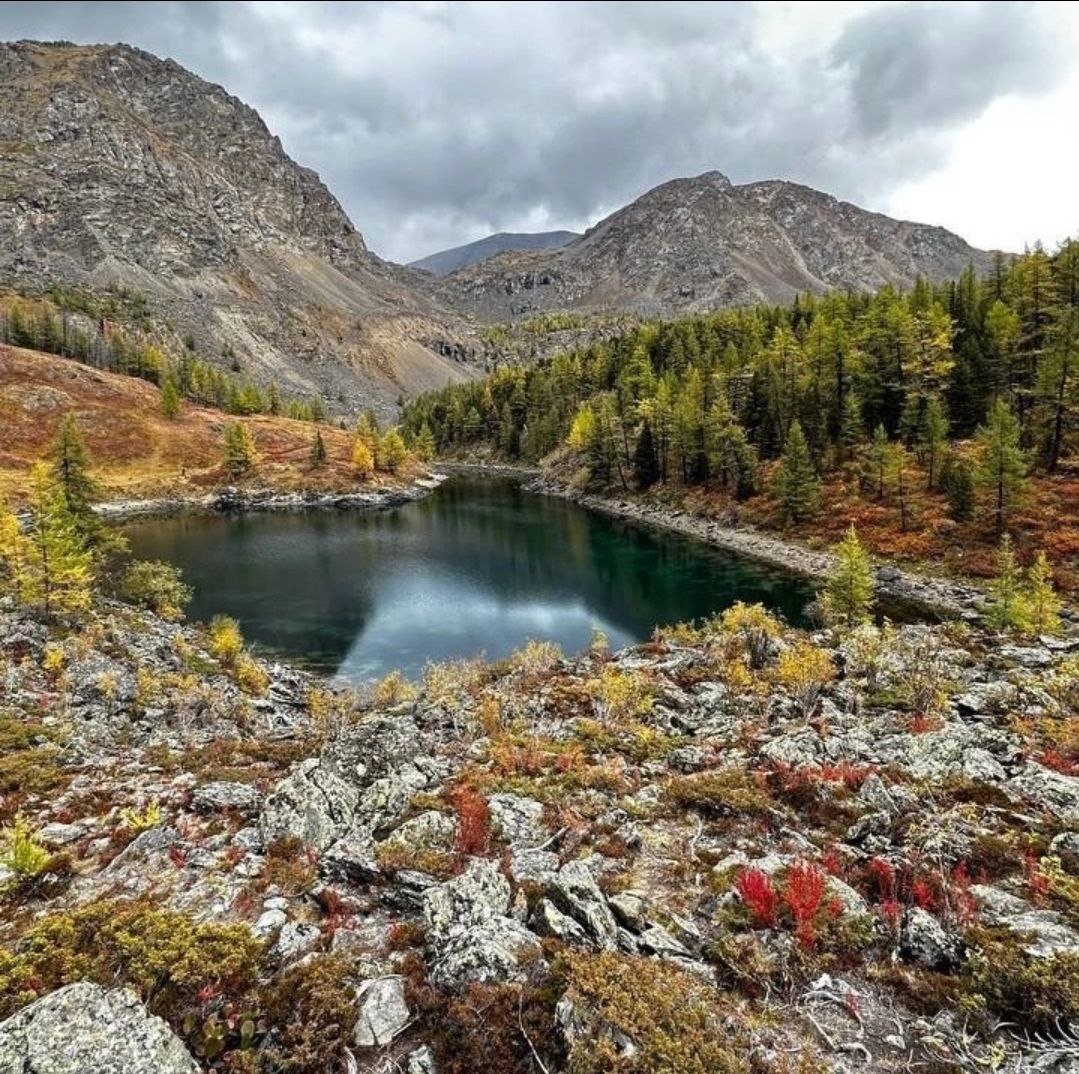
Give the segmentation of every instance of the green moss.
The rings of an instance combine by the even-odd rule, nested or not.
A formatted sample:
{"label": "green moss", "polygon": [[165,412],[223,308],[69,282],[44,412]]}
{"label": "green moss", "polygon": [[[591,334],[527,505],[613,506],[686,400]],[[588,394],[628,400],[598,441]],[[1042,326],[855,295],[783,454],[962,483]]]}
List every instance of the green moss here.
{"label": "green moss", "polygon": [[966,938],[972,950],[966,971],[964,1006],[975,1011],[986,1009],[1032,1032],[1053,1032],[1058,1024],[1073,1024],[1079,1016],[1079,953],[1064,952],[1048,957],[1036,957],[1026,951],[1022,937],[1003,929],[977,928],[968,931]]}
{"label": "green moss", "polygon": [[756,782],[748,771],[738,768],[727,768],[699,775],[674,777],[670,780],[664,790],[664,798],[669,804],[696,810],[707,815],[742,815],[768,817],[776,811],[777,805],[764,787]]}
{"label": "green moss", "polygon": [[[568,1066],[569,1074],[749,1074],[747,1032],[732,1027],[745,1024],[727,997],[693,975],[658,961],[608,954],[570,956],[567,994],[576,1012],[593,1031],[580,1034],[571,1047]],[[632,1042],[635,1050],[631,1053],[620,1044],[623,1037]]]}
{"label": "green moss", "polygon": [[28,1001],[73,981],[88,980],[110,987],[122,984],[135,990],[152,1011],[178,1026],[195,1005],[200,990],[211,985],[225,992],[243,992],[254,979],[263,947],[246,926],[196,922],[182,913],[156,909],[145,903],[101,902],[50,915],[33,925],[15,949],[0,950],[0,1018],[6,1017]]}

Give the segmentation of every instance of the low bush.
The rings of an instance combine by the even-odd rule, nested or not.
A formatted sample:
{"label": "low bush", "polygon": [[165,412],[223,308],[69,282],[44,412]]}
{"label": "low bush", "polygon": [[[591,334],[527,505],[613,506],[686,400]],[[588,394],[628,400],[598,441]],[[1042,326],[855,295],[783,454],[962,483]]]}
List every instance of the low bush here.
{"label": "low bush", "polygon": [[121,595],[130,602],[148,608],[164,618],[174,620],[182,618],[185,610],[193,595],[191,587],[184,583],[180,569],[166,562],[138,560],[128,566],[123,575],[120,587]]}
{"label": "low bush", "polygon": [[662,962],[606,953],[569,955],[567,998],[584,1030],[575,1036],[568,1059],[568,1070],[574,1074],[749,1074],[748,1034],[733,1027],[743,1023],[723,994],[693,975]]}
{"label": "low bush", "polygon": [[672,777],[664,789],[665,800],[671,804],[715,816],[743,815],[765,817],[770,816],[777,806],[766,789],[754,779],[750,773],[740,768],[729,768],[698,775]]}

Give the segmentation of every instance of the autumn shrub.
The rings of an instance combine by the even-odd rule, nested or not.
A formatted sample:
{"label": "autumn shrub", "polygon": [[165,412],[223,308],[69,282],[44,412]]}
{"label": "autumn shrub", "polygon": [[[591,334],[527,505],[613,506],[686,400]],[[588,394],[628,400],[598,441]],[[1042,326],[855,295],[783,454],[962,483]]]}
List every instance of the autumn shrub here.
{"label": "autumn shrub", "polygon": [[379,707],[391,707],[413,699],[416,695],[416,690],[400,670],[395,669],[390,672],[379,681],[374,688],[373,697],[374,704]]}
{"label": "autumn shrub", "polygon": [[[107,987],[125,986],[134,990],[153,1013],[161,1015],[179,1030],[185,1016],[200,1005],[199,994],[206,989],[242,995],[256,977],[263,946],[246,925],[197,922],[183,913],[158,909],[145,902],[98,902],[51,914],[32,925],[15,948],[0,952],[0,1017],[5,1017],[23,1004],[73,981],[90,980]],[[14,990],[2,987],[4,976],[16,984]]]}
{"label": "autumn shrub", "polygon": [[770,816],[777,807],[767,790],[744,769],[731,767],[698,775],[676,776],[669,780],[664,789],[664,798],[668,803],[682,807],[694,809],[707,815],[725,816],[729,815]]}
{"label": "autumn shrub", "polygon": [[354,969],[343,955],[321,954],[286,969],[261,991],[260,1007],[266,1020],[272,1027],[261,1046],[257,1068],[260,1074],[323,1074],[327,1071],[344,1069],[357,1018],[357,1008],[352,991],[346,983]]}
{"label": "autumn shrub", "polygon": [[589,682],[588,689],[593,699],[597,712],[601,719],[616,721],[639,718],[650,712],[655,699],[655,687],[647,678],[639,673],[622,670],[612,666],[605,666],[599,676]]}
{"label": "autumn shrub", "polygon": [[174,565],[161,561],[137,560],[128,566],[122,577],[120,588],[121,595],[130,602],[148,608],[164,618],[172,620],[181,619],[193,595],[191,587],[184,583],[180,569]]}
{"label": "autumn shrub", "polygon": [[748,1041],[743,1019],[732,1017],[732,1005],[725,995],[692,974],[663,962],[610,953],[592,954],[574,953],[568,957],[568,984],[566,996],[576,1016],[588,1029],[574,1036],[566,1070],[575,1074],[749,1074]]}
{"label": "autumn shrub", "polygon": [[11,825],[0,830],[0,864],[12,873],[16,882],[36,876],[45,870],[50,860],[50,855],[38,838],[36,833],[25,818],[21,815],[16,815]]}
{"label": "autumn shrub", "polygon": [[529,674],[541,674],[551,670],[562,659],[563,655],[559,646],[553,642],[529,639],[524,646],[513,653],[510,659],[512,669]]}
{"label": "autumn shrub", "polygon": [[488,851],[491,837],[490,826],[490,811],[486,799],[473,788],[462,783],[450,792],[449,797],[457,816],[457,829],[454,848],[457,853],[463,855],[482,855]]}
{"label": "autumn shrub", "polygon": [[748,605],[742,602],[737,602],[723,612],[719,620],[719,626],[722,632],[737,637],[746,651],[750,667],[755,670],[764,667],[769,660],[774,640],[782,634],[782,624],[760,604]]}
{"label": "autumn shrub", "polygon": [[122,809],[120,816],[121,825],[130,832],[137,834],[158,827],[162,819],[160,804],[155,800],[150,802],[142,810],[131,807]]}
{"label": "autumn shrub", "polygon": [[239,625],[234,618],[223,615],[216,615],[210,622],[207,633],[207,647],[211,655],[225,666],[232,666],[243,651],[244,644]]}
{"label": "autumn shrub", "polygon": [[538,1069],[536,1055],[547,1070],[563,1070],[565,1049],[555,1013],[560,987],[556,978],[541,985],[472,983],[460,992],[445,991],[417,982],[410,982],[407,1000],[423,1026],[423,1038],[429,1042],[439,1074],[534,1074]]}
{"label": "autumn shrub", "polygon": [[264,696],[269,686],[269,676],[259,663],[245,653],[241,653],[236,659],[232,668],[232,673],[236,682],[245,693],[258,697]]}
{"label": "autumn shrub", "polygon": [[835,677],[835,668],[830,653],[800,639],[793,647],[781,652],[775,670],[775,679],[789,689],[804,717],[808,718],[815,712],[825,688]]}
{"label": "autumn shrub", "polygon": [[803,948],[812,949],[816,941],[815,918],[822,905],[825,886],[824,872],[810,861],[798,860],[787,870],[783,887],[783,899],[793,919],[795,937]]}

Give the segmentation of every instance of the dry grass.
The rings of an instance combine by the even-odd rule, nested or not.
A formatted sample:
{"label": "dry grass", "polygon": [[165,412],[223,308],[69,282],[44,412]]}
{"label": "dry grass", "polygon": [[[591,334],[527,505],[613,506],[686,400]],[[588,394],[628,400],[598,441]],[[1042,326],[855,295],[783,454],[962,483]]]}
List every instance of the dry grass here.
{"label": "dry grass", "polygon": [[65,414],[75,414],[96,466],[95,475],[110,498],[133,498],[172,494],[197,495],[226,482],[222,462],[225,427],[232,420],[242,420],[253,435],[261,461],[252,483],[286,489],[309,488],[342,489],[375,486],[384,481],[396,484],[412,475],[400,472],[392,481],[381,474],[361,484],[351,467],[351,433],[326,425],[319,426],[327,451],[327,466],[312,471],[309,461],[316,426],[282,417],[254,416],[237,419],[220,411],[185,403],[178,418],[170,421],[161,411],[158,389],[136,378],[106,372],[43,353],[0,345],[0,497],[23,492],[31,463],[42,457]]}

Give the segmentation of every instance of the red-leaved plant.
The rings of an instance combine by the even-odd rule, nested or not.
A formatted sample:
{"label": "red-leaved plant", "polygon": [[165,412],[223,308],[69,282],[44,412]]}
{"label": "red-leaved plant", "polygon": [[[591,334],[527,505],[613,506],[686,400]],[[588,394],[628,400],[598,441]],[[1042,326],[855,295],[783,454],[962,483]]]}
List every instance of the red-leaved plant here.
{"label": "red-leaved plant", "polygon": [[784,891],[784,899],[794,920],[794,935],[803,949],[812,949],[817,937],[813,922],[823,898],[825,883],[825,875],[821,869],[812,863],[803,859],[794,863],[788,871]]}
{"label": "red-leaved plant", "polygon": [[490,814],[487,800],[472,787],[462,784],[452,791],[450,798],[456,812],[458,824],[454,850],[461,855],[481,855],[487,852],[490,840]]}
{"label": "red-leaved plant", "polygon": [[737,889],[744,904],[749,910],[755,922],[760,925],[770,927],[776,923],[777,896],[771,878],[760,869],[750,868],[742,870],[737,879]]}

